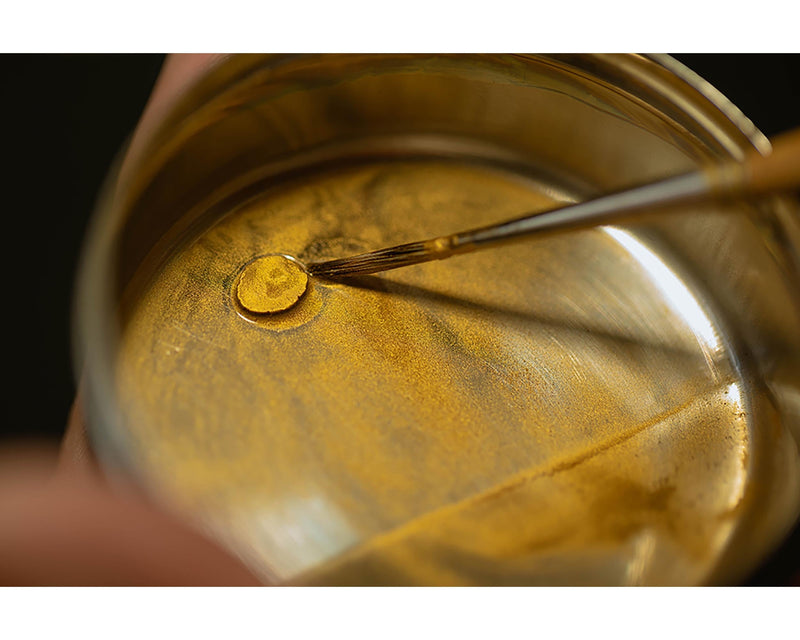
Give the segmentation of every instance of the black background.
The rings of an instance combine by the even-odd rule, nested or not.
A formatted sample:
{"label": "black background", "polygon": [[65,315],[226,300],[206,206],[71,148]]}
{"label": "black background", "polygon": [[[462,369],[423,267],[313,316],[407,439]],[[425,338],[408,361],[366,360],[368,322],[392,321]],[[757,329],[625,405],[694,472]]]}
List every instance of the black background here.
{"label": "black background", "polygon": [[[6,375],[1,438],[59,438],[62,434],[75,390],[70,361],[70,316],[73,279],[83,235],[97,193],[110,164],[138,120],[165,57],[158,55],[0,55],[0,120],[4,166],[0,201],[2,208],[2,275],[4,328],[2,362]],[[695,54],[675,56],[726,94],[768,137],[800,125],[800,55]],[[800,570],[800,531],[796,531],[779,553],[751,578],[750,584],[780,583]]]}

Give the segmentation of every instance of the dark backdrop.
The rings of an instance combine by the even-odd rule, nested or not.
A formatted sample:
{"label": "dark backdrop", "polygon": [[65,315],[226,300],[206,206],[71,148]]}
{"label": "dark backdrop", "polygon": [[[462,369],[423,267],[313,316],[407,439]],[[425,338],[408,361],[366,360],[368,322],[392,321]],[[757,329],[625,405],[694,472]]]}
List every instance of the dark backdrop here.
{"label": "dark backdrop", "polygon": [[[61,436],[75,389],[70,364],[70,308],[74,273],[83,235],[98,189],[112,160],[135,125],[161,67],[163,55],[0,55],[0,120],[4,177],[0,194],[3,226],[0,237],[5,322],[2,368],[6,374],[1,437],[39,437],[55,440]],[[675,56],[727,95],[768,137],[800,125],[800,55],[701,54]],[[751,580],[755,583],[779,581],[800,568],[797,551],[800,546],[800,532],[796,531],[791,541]]]}
{"label": "dark backdrop", "polygon": [[0,195],[2,218],[0,241],[2,247],[3,311],[7,325],[4,331],[3,368],[8,375],[2,424],[5,437],[37,436],[55,439],[61,436],[75,389],[70,361],[70,316],[73,279],[83,235],[100,186],[112,160],[136,124],[163,62],[163,55],[0,55],[0,127],[5,168]]}

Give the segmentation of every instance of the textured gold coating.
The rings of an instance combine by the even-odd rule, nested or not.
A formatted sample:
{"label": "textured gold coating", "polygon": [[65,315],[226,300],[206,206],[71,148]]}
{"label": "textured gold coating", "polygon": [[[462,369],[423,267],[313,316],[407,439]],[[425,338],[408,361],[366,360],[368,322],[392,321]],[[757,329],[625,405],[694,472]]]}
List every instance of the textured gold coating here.
{"label": "textured gold coating", "polygon": [[258,314],[267,313],[277,313],[291,308],[307,290],[308,276],[299,264],[287,257],[280,255],[271,255],[258,258],[246,265],[239,277],[236,286],[236,299],[249,312]]}
{"label": "textured gold coating", "polygon": [[[299,302],[280,314],[252,314],[235,300],[236,277],[244,264],[267,253],[294,254],[307,264],[515,216],[574,194],[581,199],[691,170],[712,158],[738,158],[769,145],[741,114],[668,60],[636,56],[247,56],[227,61],[181,98],[125,181],[112,181],[87,248],[77,308],[92,440],[105,466],[130,471],[152,498],[191,517],[268,579],[304,583],[680,584],[739,581],[778,542],[800,510],[800,342],[796,250],[800,243],[796,201],[772,199],[761,207],[714,207],[648,218],[632,229],[600,229],[565,237],[337,284],[312,278]],[[420,157],[459,158],[462,162],[420,161]]]}
{"label": "textured gold coating", "polygon": [[726,544],[747,475],[747,416],[736,397],[740,382],[712,326],[697,325],[655,279],[670,268],[633,237],[597,230],[406,269],[390,276],[343,283],[318,282],[291,312],[299,313],[316,298],[320,303],[295,326],[271,332],[271,316],[252,323],[226,304],[237,266],[263,253],[289,253],[306,262],[400,239],[553,205],[536,184],[492,169],[443,162],[374,164],[321,174],[275,189],[235,210],[175,254],[143,294],[128,323],[119,360],[119,390],[143,467],[191,510],[208,514],[209,522],[272,579],[330,583],[496,583],[579,582],[670,583],[702,580]]}

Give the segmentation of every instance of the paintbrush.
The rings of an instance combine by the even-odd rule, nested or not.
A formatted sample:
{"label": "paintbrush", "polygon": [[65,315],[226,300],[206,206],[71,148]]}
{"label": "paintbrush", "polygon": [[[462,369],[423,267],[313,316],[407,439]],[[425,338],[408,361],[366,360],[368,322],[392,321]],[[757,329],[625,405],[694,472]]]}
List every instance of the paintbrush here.
{"label": "paintbrush", "polygon": [[795,129],[773,139],[771,153],[764,156],[754,150],[742,160],[711,164],[699,170],[577,203],[525,215],[500,223],[435,238],[388,247],[348,257],[307,264],[307,271],[314,276],[333,279],[374,273],[445,258],[531,237],[624,222],[643,212],[711,200],[743,198],[781,191],[789,191],[800,187],[800,129]]}

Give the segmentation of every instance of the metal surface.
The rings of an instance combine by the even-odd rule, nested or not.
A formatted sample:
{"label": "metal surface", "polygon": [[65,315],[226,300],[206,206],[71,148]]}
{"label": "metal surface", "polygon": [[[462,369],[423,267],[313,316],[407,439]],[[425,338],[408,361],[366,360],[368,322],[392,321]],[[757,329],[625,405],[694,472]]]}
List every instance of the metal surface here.
{"label": "metal surface", "polygon": [[776,198],[758,209],[745,204],[705,207],[628,228],[603,227],[342,284],[312,280],[300,301],[283,314],[248,314],[235,304],[235,278],[258,255],[288,254],[310,263],[396,242],[478,226],[690,170],[704,160],[742,157],[753,145],[743,125],[668,66],[637,56],[300,56],[233,59],[210,73],[163,122],[140,166],[107,197],[89,242],[79,301],[92,436],[109,469],[124,468],[165,505],[182,511],[240,555],[269,581],[332,584],[693,584],[737,581],[775,544],[796,518],[800,493],[797,439],[800,399],[795,201]]}

